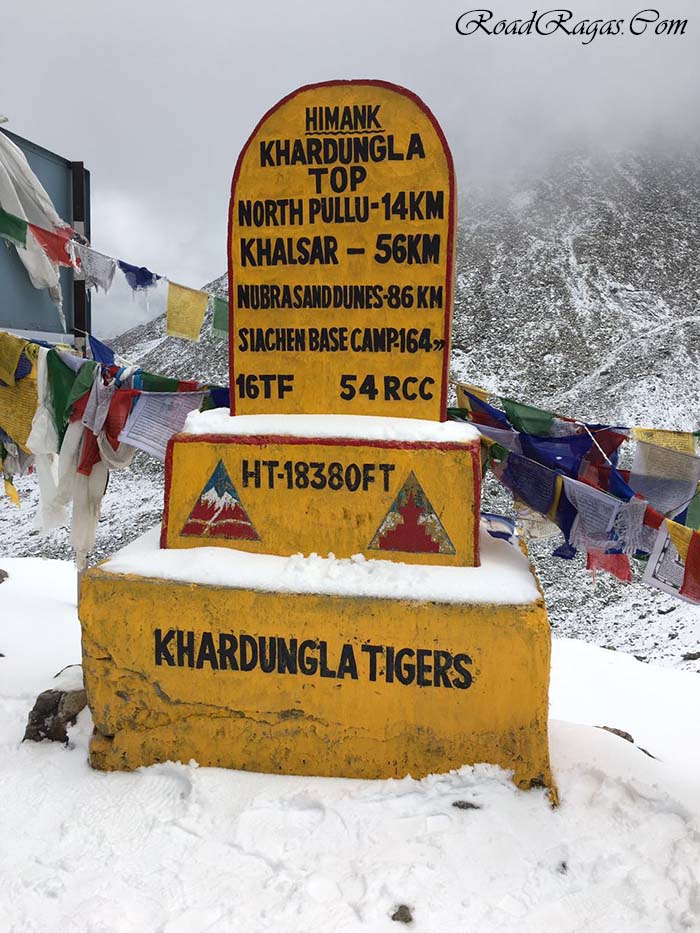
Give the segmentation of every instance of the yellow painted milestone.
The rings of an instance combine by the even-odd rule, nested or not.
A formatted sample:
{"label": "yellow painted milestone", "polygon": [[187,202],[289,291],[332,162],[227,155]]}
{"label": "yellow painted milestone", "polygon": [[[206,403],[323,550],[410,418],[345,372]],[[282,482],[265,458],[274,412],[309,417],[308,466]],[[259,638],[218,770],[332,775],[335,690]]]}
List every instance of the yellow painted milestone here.
{"label": "yellow painted milestone", "polygon": [[441,420],[445,418],[452,292],[455,203],[452,160],[442,132],[428,108],[409,91],[380,81],[332,82],[299,89],[273,108],[255,129],[238,160],[232,186],[229,223],[230,332],[232,413],[331,413],[385,415]]}
{"label": "yellow painted milestone", "polygon": [[171,443],[166,470],[167,482],[162,544],[166,547],[218,546],[283,555],[316,553],[347,557],[362,553],[367,557],[426,564],[473,565],[478,563],[477,534],[480,481],[478,440],[455,443],[401,443],[279,437],[178,435]]}
{"label": "yellow painted milestone", "polygon": [[[483,761],[511,769],[519,786],[551,785],[547,733],[550,638],[546,612],[541,598],[524,605],[487,605],[270,592],[190,584],[110,573],[95,567],[84,578],[81,599],[85,680],[96,730],[90,746],[90,763],[101,769],[131,769],[167,759],[255,771],[368,778],[419,777]],[[480,570],[454,570],[472,575]]]}

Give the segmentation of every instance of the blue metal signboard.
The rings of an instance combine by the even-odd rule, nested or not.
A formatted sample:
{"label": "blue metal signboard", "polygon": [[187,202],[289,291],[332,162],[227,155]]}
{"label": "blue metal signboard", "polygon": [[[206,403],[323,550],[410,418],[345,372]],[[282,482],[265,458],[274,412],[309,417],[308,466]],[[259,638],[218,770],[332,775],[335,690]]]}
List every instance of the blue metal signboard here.
{"label": "blue metal signboard", "polygon": [[[6,247],[0,239],[0,328],[57,334],[64,333],[57,308],[49,298],[48,289],[35,289],[13,246]],[[74,228],[81,230],[74,209],[77,195],[79,204],[84,206],[84,233],[89,237],[89,172],[75,171],[76,164],[48,150],[2,128],[3,133],[22,150],[30,166],[48,193],[59,215]],[[60,277],[67,331],[71,334],[76,322],[76,313],[73,276],[71,269],[61,268]],[[80,192],[74,191],[74,177],[78,186],[82,183],[84,190]]]}

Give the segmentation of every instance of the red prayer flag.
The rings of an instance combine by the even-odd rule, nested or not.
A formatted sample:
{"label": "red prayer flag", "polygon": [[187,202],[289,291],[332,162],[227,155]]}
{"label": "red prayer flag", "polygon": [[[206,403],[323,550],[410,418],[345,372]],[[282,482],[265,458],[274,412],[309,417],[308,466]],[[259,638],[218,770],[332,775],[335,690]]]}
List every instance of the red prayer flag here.
{"label": "red prayer flag", "polygon": [[93,467],[102,459],[98,445],[97,438],[89,428],[85,427],[83,433],[83,437],[79,463],[77,469],[77,473],[90,477]]}
{"label": "red prayer flag", "polygon": [[67,244],[71,240],[73,233],[72,229],[69,227],[60,228],[54,231],[49,231],[30,223],[28,226],[47,256],[51,261],[68,267],[72,267]]}
{"label": "red prayer flag", "polygon": [[591,570],[595,576],[595,570],[603,570],[608,572],[615,576],[622,582],[630,584],[633,580],[629,558],[624,554],[608,554],[601,550],[591,550],[587,552],[587,569]]}
{"label": "red prayer flag", "polygon": [[683,583],[680,590],[680,595],[696,603],[700,603],[700,534],[694,531],[689,545],[685,568]]}
{"label": "red prayer flag", "polygon": [[112,448],[116,450],[119,445],[119,436],[130,413],[133,400],[140,394],[140,390],[126,389],[117,389],[112,398],[104,426],[104,432]]}

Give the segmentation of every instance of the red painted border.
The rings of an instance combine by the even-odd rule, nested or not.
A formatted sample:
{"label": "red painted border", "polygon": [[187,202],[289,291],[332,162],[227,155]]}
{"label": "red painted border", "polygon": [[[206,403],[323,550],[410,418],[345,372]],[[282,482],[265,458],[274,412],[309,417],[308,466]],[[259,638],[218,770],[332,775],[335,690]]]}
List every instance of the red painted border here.
{"label": "red painted border", "polygon": [[163,515],[161,527],[160,544],[161,549],[167,548],[167,536],[169,520],[170,490],[172,477],[174,444],[176,437],[181,437],[181,435],[173,435],[168,442],[166,451],[165,468],[164,502]]}
{"label": "red painted border", "polygon": [[473,506],[474,512],[473,518],[474,524],[474,566],[477,567],[481,566],[480,555],[480,521],[481,489],[482,483],[481,468],[480,445],[478,449],[472,450],[472,466],[474,489],[474,502]]}
{"label": "red painted border", "polygon": [[232,180],[230,193],[227,240],[227,260],[229,295],[229,360],[230,414],[235,415],[233,292],[232,245],[233,211],[235,191],[243,160],[252,141],[266,120],[281,107],[301,93],[319,88],[354,85],[373,86],[391,90],[413,101],[431,122],[442,145],[448,168],[450,211],[446,263],[445,304],[445,346],[443,356],[443,374],[439,421],[447,421],[447,396],[449,380],[449,364],[451,349],[451,328],[454,282],[454,242],[456,230],[456,188],[453,158],[443,131],[434,114],[417,95],[403,86],[377,79],[348,79],[313,83],[299,87],[273,105],[258,122],[243,147],[237,160]]}
{"label": "red painted border", "polygon": [[293,446],[306,445],[363,447],[391,449],[424,450],[428,449],[456,451],[472,447],[472,457],[478,456],[480,445],[478,440],[468,440],[463,443],[431,441],[400,441],[353,438],[263,434],[255,435],[209,434],[177,434],[170,440],[166,457],[166,483],[168,471],[168,461],[172,456],[172,443],[202,443],[211,444],[262,445],[277,444]]}

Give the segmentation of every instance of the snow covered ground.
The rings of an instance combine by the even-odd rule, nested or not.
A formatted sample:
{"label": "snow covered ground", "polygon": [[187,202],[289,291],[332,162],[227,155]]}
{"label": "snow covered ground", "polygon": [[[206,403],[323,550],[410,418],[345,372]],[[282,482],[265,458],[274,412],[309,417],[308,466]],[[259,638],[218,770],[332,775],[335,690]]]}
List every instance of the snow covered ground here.
{"label": "snow covered ground", "polygon": [[[0,565],[10,576],[0,586],[0,856],[0,930],[10,933],[102,933],[264,931],[397,931],[391,917],[402,903],[411,908],[411,929],[425,933],[466,931],[658,933],[700,929],[700,682],[697,673],[643,664],[629,656],[569,639],[555,640],[551,697],[551,754],[562,805],[553,811],[543,791],[518,792],[498,768],[480,766],[416,781],[359,781],[258,775],[170,763],[127,774],[93,773],[86,762],[91,716],[84,710],[71,734],[71,745],[21,743],[27,715],[36,696],[62,667],[80,662],[80,634],[75,605],[75,574],[70,563],[36,558],[2,558]],[[635,745],[599,728],[601,724],[631,732]]]}

